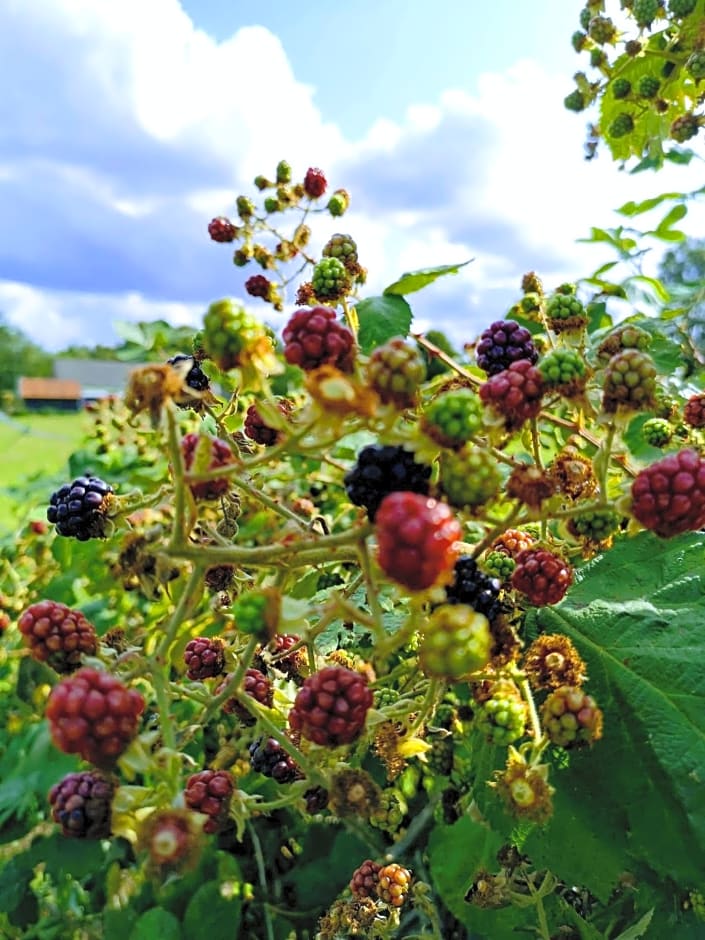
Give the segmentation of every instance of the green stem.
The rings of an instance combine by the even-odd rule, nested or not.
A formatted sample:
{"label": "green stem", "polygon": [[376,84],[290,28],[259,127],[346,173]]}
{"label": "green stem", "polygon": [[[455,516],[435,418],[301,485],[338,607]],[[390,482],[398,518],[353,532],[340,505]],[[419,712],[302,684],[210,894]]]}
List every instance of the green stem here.
{"label": "green stem", "polygon": [[616,430],[615,422],[611,422],[608,427],[607,434],[604,444],[604,455],[601,461],[599,482],[601,495],[603,499],[607,499],[607,480],[610,458]]}
{"label": "green stem", "polygon": [[170,404],[166,409],[167,421],[169,457],[174,478],[174,518],[170,543],[170,547],[175,547],[182,544],[185,536],[184,520],[185,516],[185,487],[184,478],[185,470],[180,445],[174,404]]}
{"label": "green stem", "polygon": [[543,469],[540,447],[540,441],[537,417],[532,418],[530,423],[532,446],[534,460],[537,468]]}
{"label": "green stem", "polygon": [[383,612],[378,600],[378,589],[374,581],[368,549],[366,541],[363,537],[358,543],[357,547],[361,570],[366,588],[367,598],[373,620],[373,627],[376,641],[380,642],[385,636],[383,621]]}
{"label": "green stem", "polygon": [[203,590],[203,569],[200,565],[196,564],[193,569],[179,599],[178,603],[173,612],[163,637],[157,649],[156,656],[157,665],[162,667],[167,664],[169,650],[175,638],[179,627],[199,600]]}
{"label": "green stem", "polygon": [[419,713],[409,728],[408,733],[410,736],[422,725],[433,708],[437,699],[443,694],[444,686],[440,683],[438,679],[431,679]]}
{"label": "green stem", "polygon": [[248,819],[246,826],[251,839],[253,846],[260,885],[263,893],[263,900],[262,905],[264,913],[264,917],[267,940],[274,940],[274,932],[270,913],[267,900],[268,890],[264,858],[260,841],[253,824]]}
{"label": "green stem", "polygon": [[528,679],[524,678],[519,683],[521,692],[527,704],[532,734],[535,746],[539,746],[543,739],[543,733],[535,703]]}
{"label": "green stem", "polygon": [[476,558],[500,535],[516,522],[520,514],[522,507],[521,503],[517,501],[504,519],[490,530],[485,536],[474,548],[471,557]]}

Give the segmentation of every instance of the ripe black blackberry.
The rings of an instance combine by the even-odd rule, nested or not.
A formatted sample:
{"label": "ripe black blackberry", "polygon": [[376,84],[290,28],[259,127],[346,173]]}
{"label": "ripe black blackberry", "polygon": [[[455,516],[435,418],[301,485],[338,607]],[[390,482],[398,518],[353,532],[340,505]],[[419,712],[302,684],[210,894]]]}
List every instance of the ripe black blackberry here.
{"label": "ripe black blackberry", "polygon": [[253,770],[273,779],[279,783],[290,783],[302,776],[297,764],[279,743],[276,739],[261,737],[252,742],[249,748],[251,766]]}
{"label": "ripe black blackberry", "polygon": [[499,320],[491,324],[481,335],[476,351],[477,365],[489,375],[494,375],[506,369],[514,362],[521,360],[527,360],[533,365],[538,359],[538,351],[528,330],[512,320]]}
{"label": "ripe black blackberry", "polygon": [[470,556],[461,556],[456,562],[454,570],[454,580],[446,589],[447,602],[453,604],[465,604],[473,608],[477,612],[485,615],[490,622],[497,618],[502,611],[502,605],[499,599],[501,587],[501,581],[497,578],[480,571],[475,560]]}
{"label": "ripe black blackberry", "polygon": [[47,510],[47,518],[49,522],[55,524],[58,534],[84,541],[94,538],[105,538],[108,533],[110,526],[107,516],[107,510],[110,504],[113,488],[98,477],[89,475],[79,477],[61,487],[50,496],[50,504]]}
{"label": "ripe black blackberry", "polygon": [[386,445],[369,445],[359,452],[356,465],[345,475],[344,482],[348,496],[352,503],[367,509],[369,520],[373,521],[380,505],[384,498],[391,493],[402,491],[428,495],[431,467],[416,463],[412,453],[400,446]]}
{"label": "ripe black blackberry", "polygon": [[97,770],[70,773],[52,787],[49,793],[49,802],[52,808],[52,817],[62,828],[64,836],[78,838],[99,839],[109,837],[111,830],[111,804],[115,788],[113,782]]}

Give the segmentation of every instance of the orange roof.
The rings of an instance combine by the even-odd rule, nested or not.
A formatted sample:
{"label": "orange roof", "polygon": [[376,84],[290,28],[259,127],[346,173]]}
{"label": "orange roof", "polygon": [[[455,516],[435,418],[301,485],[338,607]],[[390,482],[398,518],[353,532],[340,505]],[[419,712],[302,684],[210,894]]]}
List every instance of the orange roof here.
{"label": "orange roof", "polygon": [[19,382],[19,396],[24,399],[79,400],[82,394],[81,387],[79,381],[52,378],[20,377]]}

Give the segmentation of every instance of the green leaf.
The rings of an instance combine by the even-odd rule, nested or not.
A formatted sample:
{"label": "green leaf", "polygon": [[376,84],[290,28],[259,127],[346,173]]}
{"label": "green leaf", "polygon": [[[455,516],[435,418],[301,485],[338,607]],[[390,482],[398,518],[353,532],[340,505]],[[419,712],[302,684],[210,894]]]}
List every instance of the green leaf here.
{"label": "green leaf", "polygon": [[664,541],[647,532],[616,543],[611,550],[580,569],[579,580],[559,607],[533,610],[526,619],[529,629],[568,634],[586,660],[590,677],[589,689],[605,712],[605,736],[590,752],[577,752],[554,782],[574,795],[576,816],[582,816],[586,799],[602,823],[612,820],[609,850],[649,865],[656,873],[685,885],[701,883],[705,863],[705,820],[703,790],[705,772],[705,640],[701,626],[705,618],[705,533],[692,533]]}
{"label": "green leaf", "polygon": [[657,298],[665,303],[671,299],[668,292],[660,280],[644,275],[635,275],[627,279],[629,283],[636,283],[645,285]]}
{"label": "green leaf", "polygon": [[[155,907],[149,910],[140,916],[129,935],[129,940],[181,940],[182,935],[179,922],[175,916],[162,908]],[[196,940],[197,934],[186,934]]]}
{"label": "green leaf", "polygon": [[145,346],[147,342],[147,338],[141,325],[127,321],[114,321],[112,325],[114,331],[116,335],[127,342],[138,344],[140,346]]}
{"label": "green leaf", "polygon": [[183,922],[185,936],[191,940],[230,940],[239,935],[239,930],[242,908],[242,900],[238,897],[224,897],[217,881],[211,881],[200,886],[191,899],[186,909]]}
{"label": "green leaf", "polygon": [[410,306],[403,297],[391,294],[362,300],[356,306],[359,323],[358,342],[362,351],[368,353],[392,338],[398,336],[404,337],[408,334],[413,315]]}
{"label": "green leaf", "polygon": [[666,215],[661,221],[657,227],[657,232],[670,228],[677,222],[684,218],[688,211],[688,207],[684,203],[679,203],[672,207]]}
{"label": "green leaf", "polygon": [[405,295],[422,289],[441,277],[451,274],[456,274],[474,259],[471,259],[465,262],[453,265],[446,265],[423,269],[403,274],[397,281],[385,288],[383,292],[385,296],[392,295]]}
{"label": "green leaf", "polygon": [[640,202],[629,201],[616,210],[620,214],[631,217],[651,210],[665,201],[682,198],[684,194],[677,192],[668,192],[644,200]]}
{"label": "green leaf", "polygon": [[621,933],[614,940],[638,940],[645,935],[653,917],[654,911],[653,909],[645,914],[638,922]]}

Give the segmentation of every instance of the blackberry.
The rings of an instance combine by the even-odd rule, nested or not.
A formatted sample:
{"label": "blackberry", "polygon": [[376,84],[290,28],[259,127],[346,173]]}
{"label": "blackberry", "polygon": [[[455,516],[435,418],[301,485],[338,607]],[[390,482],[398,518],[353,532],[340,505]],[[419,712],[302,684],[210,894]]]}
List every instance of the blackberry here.
{"label": "blackberry", "polygon": [[376,887],[376,892],[379,899],[394,908],[400,908],[404,903],[411,886],[411,872],[397,863],[391,863],[379,869],[378,880]]}
{"label": "blackberry", "polygon": [[583,94],[579,89],[575,89],[564,98],[564,104],[565,108],[574,112],[578,113],[586,109],[587,103]]}
{"label": "blackberry", "polygon": [[499,492],[502,478],[494,456],[484,449],[468,447],[459,452],[442,452],[440,463],[440,485],[450,504],[457,507],[480,507]]}
{"label": "blackberry", "polygon": [[187,667],[187,675],[189,679],[200,680],[217,676],[223,673],[225,665],[224,647],[222,641],[217,638],[207,638],[199,637],[191,640],[187,643],[184,653],[184,661]]}
{"label": "blackberry", "polygon": [[579,21],[582,28],[587,31],[589,27],[591,19],[593,18],[593,14],[588,4],[580,12],[579,17]]}
{"label": "blackberry", "polygon": [[336,234],[331,237],[322,250],[322,256],[326,258],[334,258],[342,262],[346,270],[351,274],[356,274],[358,270],[358,260],[357,245],[351,236],[343,234]]}
{"label": "blackberry", "polygon": [[461,446],[470,440],[482,427],[483,411],[482,404],[476,393],[469,389],[460,388],[447,391],[437,396],[426,408],[422,421],[423,430],[435,441],[445,447],[454,447]]}
{"label": "blackberry", "polygon": [[234,241],[238,233],[238,229],[230,220],[225,217],[215,217],[208,225],[208,232],[212,240],[221,243],[228,243]]}
{"label": "blackberry", "polygon": [[307,372],[322,365],[331,365],[345,372],[351,372],[353,368],[354,348],[355,341],[352,332],[343,324],[338,322],[335,310],[320,305],[312,308],[298,310],[292,315],[283,331],[284,355],[288,363],[299,366]]}
{"label": "blackberry", "polygon": [[509,367],[511,363],[521,360],[527,360],[532,364],[536,363],[538,356],[538,352],[529,331],[512,320],[499,320],[491,324],[481,335],[476,350],[477,365],[489,375],[494,375]]}
{"label": "blackberry", "polygon": [[62,486],[51,495],[47,515],[48,522],[55,524],[57,533],[62,536],[75,538],[80,541],[107,537],[112,527],[107,515],[113,500],[113,488],[98,477],[88,475],[78,477],[71,482]]}
{"label": "blackberry", "polygon": [[334,746],[351,743],[359,736],[364,727],[368,710],[373,703],[373,695],[367,684],[367,679],[360,673],[338,666],[325,667],[307,678],[297,695],[289,715],[289,723],[294,732],[299,732],[308,740],[322,746]]}
{"label": "blackberry", "polygon": [[544,387],[541,372],[528,360],[521,360],[513,363],[506,369],[490,377],[479,389],[480,398],[498,418],[502,420],[507,431],[517,430],[528,420],[538,415],[541,409],[541,403]]}
{"label": "blackberry", "polygon": [[336,218],[341,216],[346,212],[349,207],[350,201],[349,193],[343,189],[335,191],[330,198],[328,203],[327,208],[331,216]]}
{"label": "blackberry", "polygon": [[113,782],[97,770],[70,773],[50,789],[48,797],[52,810],[52,819],[62,827],[63,835],[76,838],[100,839],[109,837],[111,833],[111,805],[115,790]]}
{"label": "blackberry", "polygon": [[233,776],[226,770],[206,770],[193,774],[188,778],[184,793],[184,799],[187,807],[207,817],[203,830],[208,833],[214,833],[221,829],[227,818],[231,799],[235,789]]}
{"label": "blackberry", "polygon": [[659,0],[634,0],[632,8],[632,14],[637,24],[641,28],[650,28],[653,21],[657,15],[660,5]]}
{"label": "blackberry", "polygon": [[543,377],[546,387],[554,389],[567,398],[578,394],[584,390],[587,377],[587,369],[584,359],[577,350],[569,348],[559,348],[548,353],[538,362],[538,367]]}
{"label": "blackberry", "polygon": [[369,898],[375,896],[376,892],[376,887],[379,880],[379,873],[381,866],[372,860],[368,859],[361,864],[354,872],[349,885],[352,895],[357,898]]}
{"label": "blackberry", "polygon": [[486,737],[489,742],[497,746],[505,746],[517,740],[524,734],[528,713],[528,709],[516,684],[511,680],[500,680],[491,684],[489,697],[485,698],[477,711],[476,723],[478,728]]}
{"label": "blackberry", "polygon": [[660,448],[665,447],[669,444],[672,439],[675,430],[672,424],[666,419],[657,417],[647,420],[642,427],[642,435],[645,441],[652,446]]}
{"label": "blackberry", "polygon": [[615,78],[611,85],[612,94],[615,99],[622,100],[628,97],[631,93],[632,87],[630,81],[624,78]]}
{"label": "blackberry", "polygon": [[569,330],[580,329],[588,322],[584,306],[574,293],[559,289],[548,299],[546,307],[546,315],[552,330],[557,333]]}
{"label": "blackberry", "polygon": [[634,325],[625,325],[611,332],[600,344],[597,349],[598,360],[606,363],[615,354],[625,349],[636,349],[642,352],[647,351],[651,344],[652,339],[650,334],[644,330]]}
{"label": "blackberry", "polygon": [[646,99],[653,99],[657,96],[660,86],[660,81],[656,77],[646,75],[641,78],[638,84],[637,89],[639,97]]}
{"label": "blackberry", "polygon": [[250,762],[253,770],[282,784],[290,783],[302,777],[301,772],[293,758],[289,755],[276,739],[259,737],[249,745]]}
{"label": "blackberry", "polygon": [[673,16],[682,18],[692,13],[696,6],[697,0],[670,0],[668,9],[669,13]]}
{"label": "blackberry", "polygon": [[351,287],[350,276],[344,263],[336,257],[324,257],[314,268],[311,282],[315,296],[322,301],[338,301],[344,298],[349,292]]}
{"label": "blackberry", "polygon": [[378,347],[371,353],[367,366],[367,378],[370,386],[379,396],[383,404],[392,404],[399,409],[411,408],[416,404],[419,393],[419,387],[426,378],[426,368],[423,358],[416,348],[408,344],[400,337],[395,337],[383,345]]}
{"label": "blackberry", "polygon": [[400,446],[388,445],[369,445],[359,452],[356,465],[344,476],[345,487],[350,501],[355,505],[365,507],[369,518],[372,522],[383,499],[390,493],[401,491],[417,493],[424,495],[428,494],[431,467],[416,462],[412,453]]}
{"label": "blackberry", "polygon": [[58,673],[70,673],[79,667],[83,656],[94,656],[97,650],[97,636],[94,628],[80,611],[73,610],[61,603],[49,600],[45,600],[32,605],[23,613],[18,622],[18,627],[34,658],[46,662]]}
{"label": "blackberry", "polygon": [[632,115],[626,112],[622,112],[611,122],[608,128],[608,135],[615,139],[621,138],[631,133],[634,128],[634,121]]}
{"label": "blackberry", "polygon": [[603,410],[607,413],[615,413],[619,408],[634,411],[648,410],[655,405],[656,379],[657,372],[652,357],[636,349],[627,349],[611,357],[605,370],[603,382]]}
{"label": "blackberry", "polygon": [[303,188],[306,195],[313,199],[319,198],[325,193],[327,186],[327,181],[323,171],[318,168],[309,168],[306,173],[303,184]]}
{"label": "blackberry", "polygon": [[[181,451],[186,471],[196,474],[200,472],[210,471],[227,466],[232,463],[234,459],[232,451],[228,443],[218,438],[188,432],[181,440]],[[200,500],[213,500],[225,495],[230,488],[230,480],[226,477],[198,482],[190,483],[189,487],[195,499]]]}
{"label": "blackberry", "polygon": [[239,216],[242,221],[247,221],[255,214],[255,206],[251,199],[242,195],[237,197],[236,202],[236,208]]}
{"label": "blackberry", "polygon": [[586,511],[571,518],[568,524],[568,530],[577,537],[596,542],[601,542],[607,540],[619,530],[621,519],[621,515],[609,508]]}
{"label": "blackberry", "polygon": [[670,137],[680,143],[684,143],[696,136],[700,127],[701,119],[691,112],[687,112],[674,120],[670,127]]}
{"label": "blackberry", "polygon": [[694,393],[687,401],[684,407],[683,414],[683,421],[692,428],[697,429],[705,428],[705,393]]}
{"label": "blackberry", "polygon": [[250,296],[262,299],[266,301],[271,300],[273,284],[265,275],[258,274],[252,276],[245,281],[245,290]]}
{"label": "blackberry", "polygon": [[[243,429],[245,435],[256,443],[266,446],[271,446],[283,440],[284,432],[267,424],[260,412],[256,403],[251,403],[247,409]],[[284,419],[288,419],[292,411],[292,403],[287,399],[277,399],[275,403],[277,409]]]}
{"label": "blackberry", "polygon": [[516,566],[515,561],[508,555],[500,551],[490,551],[483,559],[483,566],[490,577],[498,579],[501,583],[509,580]]}
{"label": "blackberry", "polygon": [[573,570],[561,557],[545,549],[539,548],[528,548],[519,553],[516,559],[517,564],[511,579],[512,587],[523,594],[534,606],[540,606],[556,604],[563,598],[573,581]]}
{"label": "blackberry", "polygon": [[277,164],[276,171],[276,183],[281,185],[290,183],[292,178],[292,169],[290,164],[286,160],[282,160]]}
{"label": "blackberry", "polygon": [[573,748],[590,745],[602,737],[603,718],[602,711],[597,707],[593,698],[585,694],[580,687],[562,686],[552,692],[541,706],[540,715],[543,726],[552,743],[560,747]]}
{"label": "blackberry", "polygon": [[591,18],[588,29],[590,37],[595,42],[601,45],[615,42],[617,35],[617,29],[611,18],[598,15]]}
{"label": "blackberry", "polygon": [[705,459],[694,450],[686,449],[661,459],[641,470],[632,484],[632,513],[641,524],[661,537],[666,538],[688,531],[695,531],[705,526]]}
{"label": "blackberry", "polygon": [[202,336],[202,342],[205,353],[212,358],[218,367],[223,371],[255,365],[273,351],[273,345],[269,331],[255,319],[241,306],[228,299],[224,299],[211,304],[204,318],[204,330]]}
{"label": "blackberry", "polygon": [[502,611],[502,605],[500,601],[501,583],[499,579],[486,574],[479,569],[476,560],[467,554],[459,558],[455,564],[452,583],[446,587],[446,601],[451,604],[466,604],[485,616],[490,623],[496,619]]}
{"label": "blackberry", "polygon": [[487,666],[491,658],[492,640],[488,618],[466,604],[443,604],[435,609],[427,619],[419,652],[419,661],[425,676],[457,681]]}
{"label": "blackberry", "polygon": [[705,77],[705,51],[701,50],[698,50],[689,57],[686,63],[686,69],[696,81],[699,81]]}

